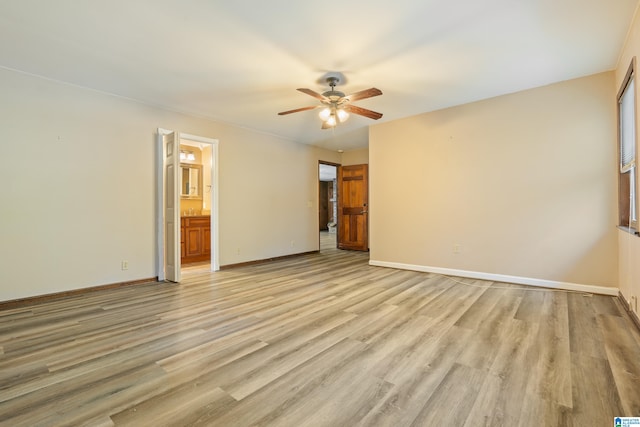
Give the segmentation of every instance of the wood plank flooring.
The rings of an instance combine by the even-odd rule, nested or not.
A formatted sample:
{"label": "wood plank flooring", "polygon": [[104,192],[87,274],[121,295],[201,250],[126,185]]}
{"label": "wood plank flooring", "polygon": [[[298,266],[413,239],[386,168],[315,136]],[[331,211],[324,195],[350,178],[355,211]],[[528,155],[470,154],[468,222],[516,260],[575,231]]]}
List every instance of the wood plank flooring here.
{"label": "wood plank flooring", "polygon": [[0,312],[0,425],[7,426],[357,426],[611,426],[614,416],[640,416],[640,334],[616,299],[604,296],[534,290],[521,286],[466,279],[461,280],[477,286],[464,286],[442,276],[368,266],[368,254],[336,251],[326,234],[319,254],[211,273],[200,267],[185,269],[182,285],[159,283],[102,291]]}

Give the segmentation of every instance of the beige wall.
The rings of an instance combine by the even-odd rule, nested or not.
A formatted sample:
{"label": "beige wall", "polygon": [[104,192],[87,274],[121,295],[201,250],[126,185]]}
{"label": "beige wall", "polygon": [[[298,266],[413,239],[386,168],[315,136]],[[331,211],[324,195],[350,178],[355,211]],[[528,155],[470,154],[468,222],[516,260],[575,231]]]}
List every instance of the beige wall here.
{"label": "beige wall", "polygon": [[[619,231],[619,247],[620,257],[619,270],[620,284],[619,282],[620,291],[624,297],[630,304],[635,313],[638,314],[638,304],[637,299],[640,298],[640,237],[632,235],[623,231]],[[635,57],[640,59],[640,12],[636,12],[636,15],[629,32],[626,44],[624,48],[617,67],[615,71],[615,85],[616,93],[620,88],[627,71],[632,58]],[[639,90],[640,82],[638,79],[638,68],[636,68],[635,86],[636,92],[636,133],[639,129],[640,119],[640,105]],[[640,174],[636,174],[637,179],[636,188],[640,189]],[[636,62],[636,67],[640,67],[640,63]],[[636,148],[636,152],[640,151]]]}
{"label": "beige wall", "polygon": [[203,201],[199,199],[184,199],[184,198],[180,200],[180,208],[181,216],[189,215],[189,212],[193,212],[193,215],[198,215],[203,213],[207,214],[207,212],[203,212]]}
{"label": "beige wall", "polygon": [[632,235],[626,231],[618,230],[619,256],[619,282],[620,292],[623,296],[631,308],[636,314],[640,314],[640,301],[637,300],[640,298],[640,237]]}
{"label": "beige wall", "polygon": [[[549,281],[551,285],[573,284],[617,287],[616,182],[611,171],[616,161],[615,140],[614,73],[596,75],[382,124],[371,127],[369,146],[371,200],[371,261],[377,262],[506,276],[510,279],[523,278],[522,282]],[[454,245],[459,245],[459,253],[454,253]]]}
{"label": "beige wall", "polygon": [[[0,170],[0,260],[0,301],[156,276],[156,130],[160,127],[219,140],[220,263],[224,265],[318,249],[317,182],[318,159],[339,163],[339,153],[298,144],[233,126],[162,110],[108,95],[0,69],[0,125],[3,166]],[[129,270],[121,271],[121,260],[128,260]]]}
{"label": "beige wall", "polygon": [[341,163],[343,166],[363,164],[369,164],[369,151],[367,147],[362,149],[352,150],[346,151],[342,154]]}

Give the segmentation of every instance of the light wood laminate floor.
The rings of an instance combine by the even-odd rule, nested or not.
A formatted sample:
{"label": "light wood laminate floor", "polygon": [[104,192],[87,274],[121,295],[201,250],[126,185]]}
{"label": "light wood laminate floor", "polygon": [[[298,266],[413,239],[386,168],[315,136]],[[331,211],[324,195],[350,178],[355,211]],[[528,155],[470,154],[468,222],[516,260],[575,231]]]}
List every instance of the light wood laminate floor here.
{"label": "light wood laminate floor", "polygon": [[191,271],[181,285],[158,283],[97,292],[0,312],[0,425],[15,426],[87,425],[94,426],[442,426],[611,426],[614,416],[640,416],[640,336],[616,298],[526,289],[522,286],[463,279],[474,286],[461,285],[441,276],[369,266],[367,253],[337,251],[330,246],[317,254],[213,273]]}

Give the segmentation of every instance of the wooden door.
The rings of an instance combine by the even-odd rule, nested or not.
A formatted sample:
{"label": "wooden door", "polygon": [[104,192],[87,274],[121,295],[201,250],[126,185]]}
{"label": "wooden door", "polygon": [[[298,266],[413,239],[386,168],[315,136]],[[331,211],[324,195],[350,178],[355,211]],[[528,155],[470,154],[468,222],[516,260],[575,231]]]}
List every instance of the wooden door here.
{"label": "wooden door", "polygon": [[338,167],[338,248],[351,250],[368,251],[368,164],[356,165]]}
{"label": "wooden door", "polygon": [[165,249],[165,275],[167,280],[175,282],[180,282],[180,248],[178,245],[180,241],[179,188],[179,134],[174,132],[164,136],[163,140],[164,144],[163,152],[164,156],[163,166],[164,168],[164,197]]}

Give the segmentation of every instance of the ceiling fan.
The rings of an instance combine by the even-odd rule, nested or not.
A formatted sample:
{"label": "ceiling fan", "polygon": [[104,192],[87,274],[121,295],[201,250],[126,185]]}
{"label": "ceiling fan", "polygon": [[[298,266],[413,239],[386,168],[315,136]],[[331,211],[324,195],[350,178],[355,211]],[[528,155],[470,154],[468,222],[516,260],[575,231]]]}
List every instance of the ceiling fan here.
{"label": "ceiling fan", "polygon": [[331,89],[321,94],[306,88],[298,88],[297,90],[320,100],[321,105],[304,107],[278,113],[278,115],[283,115],[320,108],[323,108],[319,115],[323,122],[321,129],[327,129],[335,127],[337,124],[346,121],[351,113],[377,120],[383,116],[383,114],[350,104],[351,102],[376,96],[383,94],[378,88],[372,88],[356,92],[350,95],[345,95],[343,92],[335,90],[335,87],[340,81],[339,77],[333,76],[329,76],[326,80]]}

